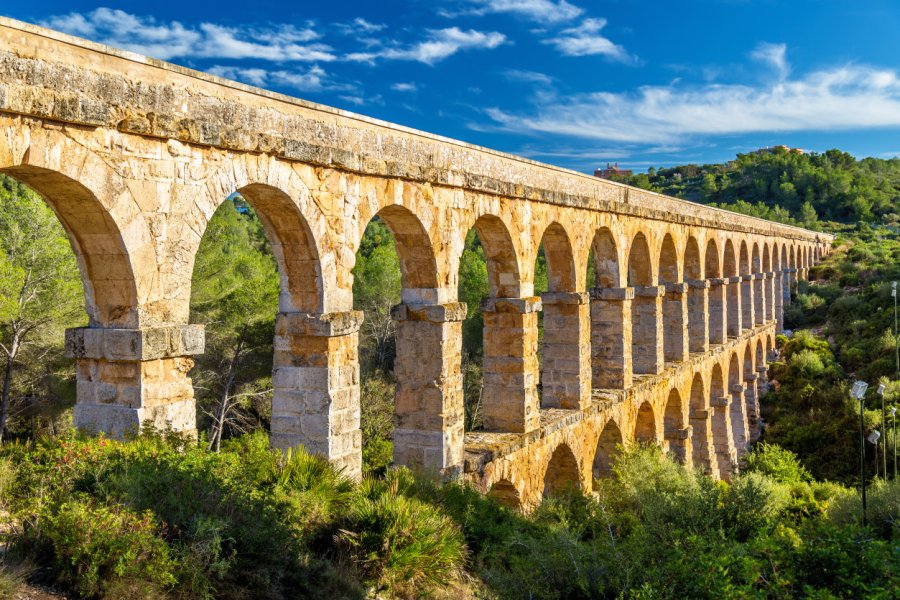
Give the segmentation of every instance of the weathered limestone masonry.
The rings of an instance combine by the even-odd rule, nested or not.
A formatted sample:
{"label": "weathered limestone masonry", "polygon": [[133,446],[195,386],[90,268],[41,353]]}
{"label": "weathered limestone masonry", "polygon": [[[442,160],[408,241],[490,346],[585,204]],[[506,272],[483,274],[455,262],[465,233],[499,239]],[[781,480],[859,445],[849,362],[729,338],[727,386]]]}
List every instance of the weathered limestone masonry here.
{"label": "weathered limestone masonry", "polygon": [[[363,317],[353,310],[352,268],[366,223],[378,215],[393,233],[401,263],[402,303],[392,312],[397,324],[396,462],[467,478],[482,490],[526,507],[570,481],[589,487],[593,476],[606,476],[617,443],[658,442],[680,459],[726,477],[758,426],[756,399],[790,290],[829,249],[831,237],[678,200],[261,90],[0,17],[0,170],[39,191],[60,218],[78,259],[86,294],[88,326],[67,332],[67,348],[78,364],[77,427],[118,435],[147,421],[190,434],[196,429],[189,371],[193,356],[203,352],[203,331],[188,322],[192,270],[200,240],[215,209],[237,191],[253,205],[270,239],[281,277],[273,376],[272,445],[280,449],[302,444],[355,475],[360,473],[358,338]],[[467,311],[457,300],[458,267],[466,232],[475,227],[487,257],[491,296],[484,301],[485,377],[483,413],[487,432],[464,432],[460,365],[461,323]],[[549,292],[535,297],[533,264],[542,246],[548,261]],[[538,366],[537,322],[544,312],[543,366]],[[597,279],[585,280],[591,256]]]}

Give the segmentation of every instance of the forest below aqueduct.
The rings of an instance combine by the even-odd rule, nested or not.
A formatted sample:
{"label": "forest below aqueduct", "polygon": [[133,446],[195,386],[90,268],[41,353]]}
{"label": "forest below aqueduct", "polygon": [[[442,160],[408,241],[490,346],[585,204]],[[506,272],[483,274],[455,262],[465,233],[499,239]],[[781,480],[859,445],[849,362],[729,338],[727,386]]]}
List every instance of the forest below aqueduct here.
{"label": "forest below aqueduct", "polygon": [[[900,488],[893,479],[895,441],[874,388],[885,383],[886,412],[900,402],[891,282],[900,279],[900,160],[856,159],[838,150],[809,155],[779,149],[743,155],[726,164],[651,169],[626,183],[739,212],[837,234],[832,253],[802,281],[784,315],[787,335],[777,337],[778,356],[769,369],[770,391],[760,400],[765,431],[737,476],[726,484],[684,468],[652,447],[630,447],[618,457],[612,476],[587,495],[574,489],[547,500],[530,515],[517,514],[459,484],[439,484],[392,466],[395,337],[390,307],[400,302],[401,271],[390,230],[376,218],[367,226],[354,268],[354,304],[365,314],[360,341],[364,481],[355,484],[302,450],[283,457],[268,451],[274,323],[278,309],[279,275],[266,236],[251,207],[237,195],[226,200],[211,219],[194,266],[190,321],[206,327],[206,350],[191,372],[198,409],[198,444],[147,431],[130,442],[79,438],[70,428],[75,395],[73,363],[63,356],[63,331],[87,323],[77,264],[61,225],[41,198],[9,177],[0,180],[0,360],[3,370],[3,440],[0,463],[0,598],[27,580],[46,582],[84,597],[271,598],[447,595],[453,597],[890,597],[900,582]],[[475,230],[469,232],[459,266],[459,300],[467,304],[462,357],[467,432],[480,428],[482,337],[481,300],[490,293],[484,253]],[[870,382],[864,430],[879,430],[888,443],[867,448],[866,463],[871,480],[868,527],[859,523],[859,415],[847,389],[854,378]],[[535,295],[547,290],[547,266],[542,251],[535,262]]]}

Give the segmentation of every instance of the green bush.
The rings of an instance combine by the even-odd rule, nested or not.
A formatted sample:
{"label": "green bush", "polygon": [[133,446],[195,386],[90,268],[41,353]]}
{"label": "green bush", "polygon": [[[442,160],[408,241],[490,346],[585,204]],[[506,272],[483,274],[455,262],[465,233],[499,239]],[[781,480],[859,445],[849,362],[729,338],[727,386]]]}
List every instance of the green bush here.
{"label": "green bush", "polygon": [[799,461],[797,455],[775,444],[761,442],[754,447],[753,451],[745,457],[745,470],[762,474],[780,483],[787,484],[794,484],[811,481],[811,476]]}
{"label": "green bush", "polygon": [[84,500],[71,500],[54,508],[46,507],[39,515],[35,527],[25,533],[38,545],[47,544],[52,549],[59,580],[69,585],[84,597],[104,597],[114,585],[118,590],[126,582],[134,589],[141,590],[141,595],[146,596],[174,586],[176,567],[167,544],[159,535],[160,531],[150,511],[139,514],[120,507],[107,507]]}
{"label": "green bush", "polygon": [[405,473],[391,473],[386,480],[366,479],[361,483],[338,532],[336,540],[364,581],[375,589],[396,596],[413,597],[424,590],[445,585],[460,574],[466,558],[466,550],[462,534],[454,522],[435,507],[401,493],[401,487]]}
{"label": "green bush", "polygon": [[[900,541],[900,481],[895,480],[889,481],[877,480],[867,489],[867,516],[870,527],[880,535],[883,539]],[[848,527],[860,524],[862,512],[861,495],[855,491],[845,490],[834,498],[827,511],[828,521],[834,525],[842,527]]]}

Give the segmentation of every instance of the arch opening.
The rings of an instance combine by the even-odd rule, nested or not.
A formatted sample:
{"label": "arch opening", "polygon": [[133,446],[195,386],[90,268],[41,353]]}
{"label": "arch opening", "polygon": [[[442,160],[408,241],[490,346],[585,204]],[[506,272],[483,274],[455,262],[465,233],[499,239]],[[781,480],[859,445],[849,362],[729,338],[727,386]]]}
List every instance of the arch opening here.
{"label": "arch opening", "polygon": [[627,285],[635,290],[631,308],[631,342],[632,370],[634,374],[656,374],[661,372],[663,364],[662,321],[662,301],[658,288],[654,283],[650,249],[646,238],[643,233],[637,233],[633,239],[629,253],[627,267]]}
{"label": "arch opening", "polygon": [[678,286],[682,279],[678,264],[678,254],[671,234],[666,234],[660,250],[658,284],[664,287],[664,295],[662,303],[662,321],[663,355],[665,361],[679,362],[685,360],[689,352],[688,332],[689,328],[688,306],[689,300],[684,285]]}
{"label": "arch opening", "polygon": [[577,459],[567,444],[560,444],[555,450],[545,470],[543,495],[545,498],[558,495],[567,489],[581,489],[581,484]]}
{"label": "arch opening", "polygon": [[[103,210],[87,189],[57,173],[28,169],[0,170],[0,278],[0,352],[0,385],[0,443],[9,438],[36,438],[45,433],[54,433],[68,426],[65,410],[70,406],[82,375],[65,356],[62,329],[78,327],[112,317],[107,304],[95,302],[95,293],[112,284],[101,280],[104,273],[97,272],[105,257],[96,255],[100,240],[94,240],[86,227],[68,225],[61,219],[74,217],[79,204]],[[106,213],[95,212],[97,227],[112,227],[100,237],[117,236],[114,224]],[[121,316],[127,318],[132,314],[125,310]],[[23,180],[41,186],[42,191]]]}
{"label": "arch opening", "polygon": [[655,414],[651,405],[649,402],[643,402],[639,408],[637,416],[634,435],[634,439],[637,443],[648,444],[653,444],[657,443]]}
{"label": "arch opening", "polygon": [[687,432],[684,421],[684,410],[680,394],[677,389],[673,388],[668,395],[664,411],[663,433],[669,452],[679,464],[688,464],[689,458],[690,446],[686,444]]}
{"label": "arch opening", "polygon": [[538,321],[540,376],[539,391],[542,408],[580,408],[589,401],[588,350],[584,347],[589,345],[589,315],[584,294],[576,294],[576,277],[575,262],[569,236],[560,224],[554,222],[547,227],[543,235],[535,263],[535,293],[542,297],[542,308]]}
{"label": "arch opening", "polygon": [[512,510],[519,511],[522,509],[522,505],[519,492],[513,484],[508,480],[502,479],[492,485],[487,495],[495,499],[502,505]]}
{"label": "arch opening", "polygon": [[624,439],[621,431],[615,422],[611,418],[604,427],[598,439],[592,464],[592,474],[594,480],[613,477],[613,467],[619,455],[624,444]]}
{"label": "arch opening", "polygon": [[469,306],[464,326],[462,362],[467,430],[483,429],[492,431],[523,432],[532,430],[538,425],[539,409],[538,385],[540,374],[538,358],[538,323],[540,304],[530,295],[533,291],[533,280],[521,281],[517,255],[510,233],[501,219],[494,215],[485,214],[477,219],[467,234],[465,247],[460,259],[459,298]]}
{"label": "arch opening", "polygon": [[687,241],[684,254],[684,279],[688,286],[688,330],[689,352],[697,352],[704,353],[708,350],[709,336],[707,329],[707,313],[709,309],[708,291],[702,286],[703,272],[699,245],[695,237],[691,236]]}

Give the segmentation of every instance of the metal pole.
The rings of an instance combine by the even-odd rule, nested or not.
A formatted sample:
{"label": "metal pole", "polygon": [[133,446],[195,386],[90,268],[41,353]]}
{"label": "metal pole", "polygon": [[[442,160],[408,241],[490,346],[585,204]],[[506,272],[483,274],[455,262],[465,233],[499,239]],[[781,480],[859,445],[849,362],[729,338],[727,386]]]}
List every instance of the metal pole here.
{"label": "metal pole", "polygon": [[892,296],[894,300],[894,313],[895,321],[894,325],[895,345],[895,374],[896,378],[900,378],[900,340],[897,339],[898,333],[898,321],[897,298],[897,283],[896,281],[892,283]]}
{"label": "metal pole", "polygon": [[860,448],[861,452],[860,457],[861,479],[862,518],[863,527],[867,526],[867,513],[866,490],[865,448],[864,421],[864,400],[861,396],[859,400],[860,404]]}
{"label": "metal pole", "polygon": [[894,470],[893,477],[895,481],[897,478],[897,430],[896,425],[897,419],[896,412],[893,417],[893,437],[892,435],[893,441],[894,466]]}
{"label": "metal pole", "polygon": [[[883,464],[882,475],[885,481],[888,479],[887,464],[887,429],[884,394],[882,392],[881,397],[882,427],[882,430],[884,434],[882,444],[882,454]],[[877,443],[876,445],[876,463],[877,461]]]}

